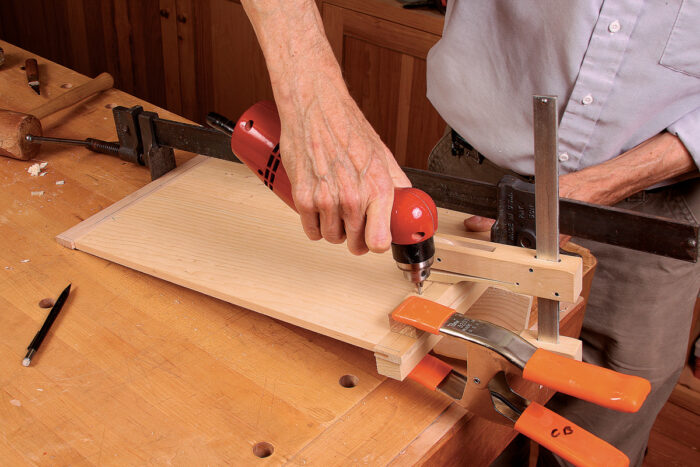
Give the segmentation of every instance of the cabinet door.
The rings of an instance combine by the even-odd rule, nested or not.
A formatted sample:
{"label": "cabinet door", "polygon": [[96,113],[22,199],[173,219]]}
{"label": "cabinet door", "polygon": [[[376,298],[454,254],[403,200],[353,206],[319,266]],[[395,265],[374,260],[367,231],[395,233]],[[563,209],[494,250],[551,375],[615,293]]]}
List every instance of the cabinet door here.
{"label": "cabinet door", "polygon": [[246,109],[258,101],[273,98],[269,77],[263,55],[251,25],[240,3],[229,0],[160,0],[163,6],[175,7],[177,14],[161,21],[164,40],[164,55],[169,76],[176,76],[179,82],[172,85],[168,94],[168,108],[180,109],[181,115],[198,122],[203,123],[208,112],[215,111],[235,121]]}
{"label": "cabinet door", "polygon": [[439,40],[441,36],[371,15],[324,3],[322,12],[325,29],[337,58],[341,64],[345,78],[351,93],[370,122],[401,165],[425,169],[429,152],[444,132],[445,124],[426,97],[426,58],[428,50]]}
{"label": "cabinet door", "polygon": [[2,39],[89,76],[93,76],[106,71],[114,77],[115,87],[160,106],[165,106],[166,102],[163,84],[165,77],[161,51],[160,10],[158,0],[0,0],[0,35]]}

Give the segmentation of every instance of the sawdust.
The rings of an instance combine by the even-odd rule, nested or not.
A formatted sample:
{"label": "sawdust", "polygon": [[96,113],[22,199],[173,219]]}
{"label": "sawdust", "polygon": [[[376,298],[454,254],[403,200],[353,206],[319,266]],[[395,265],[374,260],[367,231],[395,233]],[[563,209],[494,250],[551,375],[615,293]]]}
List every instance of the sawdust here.
{"label": "sawdust", "polygon": [[41,172],[43,171],[42,170],[47,167],[48,163],[47,162],[44,162],[40,163],[36,163],[31,165],[27,170],[28,173],[32,176],[42,176],[46,174]]}

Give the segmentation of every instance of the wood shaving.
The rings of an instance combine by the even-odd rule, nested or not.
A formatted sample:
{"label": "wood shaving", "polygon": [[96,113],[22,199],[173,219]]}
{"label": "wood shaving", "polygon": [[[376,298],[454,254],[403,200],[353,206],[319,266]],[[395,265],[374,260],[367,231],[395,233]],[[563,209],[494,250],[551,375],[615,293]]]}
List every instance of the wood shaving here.
{"label": "wood shaving", "polygon": [[58,185],[64,185],[65,183],[65,181],[63,180],[58,180],[60,181],[56,181],[55,184]]}
{"label": "wood shaving", "polygon": [[38,176],[41,171],[41,167],[40,164],[36,163],[35,163],[28,168],[27,171],[31,176]]}
{"label": "wood shaving", "polygon": [[32,191],[31,194],[31,196],[43,196],[44,192],[45,191]]}

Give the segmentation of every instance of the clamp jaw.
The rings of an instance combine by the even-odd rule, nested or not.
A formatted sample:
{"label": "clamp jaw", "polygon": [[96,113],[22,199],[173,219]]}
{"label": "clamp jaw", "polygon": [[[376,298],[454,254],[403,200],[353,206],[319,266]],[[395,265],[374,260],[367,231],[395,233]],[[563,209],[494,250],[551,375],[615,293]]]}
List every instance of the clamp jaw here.
{"label": "clamp jaw", "polygon": [[465,349],[489,354],[487,358],[479,359],[470,358],[470,362],[494,360],[484,368],[483,379],[474,377],[474,371],[468,376],[429,354],[409,373],[409,378],[433,390],[440,391],[471,410],[475,408],[488,418],[501,423],[513,424],[515,430],[527,436],[576,465],[628,465],[628,460],[625,455],[610,445],[534,401],[530,401],[511,390],[506,377],[506,373],[608,408],[623,412],[637,412],[650,392],[650,383],[645,379],[620,373],[560,356],[536,347],[512,332],[490,323],[465,317],[453,309],[413,295],[406,300],[391,313],[394,320],[433,334],[441,334],[466,343]]}

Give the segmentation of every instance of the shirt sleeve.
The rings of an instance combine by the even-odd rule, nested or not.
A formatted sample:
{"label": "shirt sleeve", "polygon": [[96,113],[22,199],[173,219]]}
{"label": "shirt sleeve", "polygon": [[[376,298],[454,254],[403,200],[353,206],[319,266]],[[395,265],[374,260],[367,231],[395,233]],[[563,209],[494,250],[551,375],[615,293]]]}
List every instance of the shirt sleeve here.
{"label": "shirt sleeve", "polygon": [[695,162],[696,166],[700,168],[700,108],[696,108],[695,110],[684,116],[669,126],[667,130],[678,137],[682,142]]}

